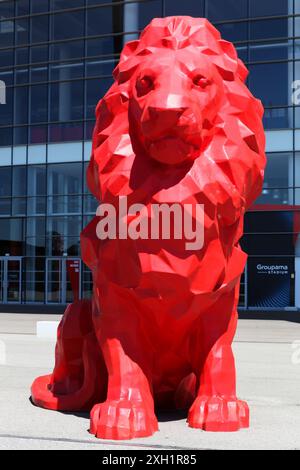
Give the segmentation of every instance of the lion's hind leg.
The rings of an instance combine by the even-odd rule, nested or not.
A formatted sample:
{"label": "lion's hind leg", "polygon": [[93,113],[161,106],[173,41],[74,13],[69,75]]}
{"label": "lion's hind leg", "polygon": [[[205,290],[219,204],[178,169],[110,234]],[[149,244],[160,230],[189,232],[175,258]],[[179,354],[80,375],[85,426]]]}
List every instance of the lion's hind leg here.
{"label": "lion's hind leg", "polygon": [[38,406],[54,410],[69,411],[89,411],[94,404],[105,399],[107,376],[105,365],[93,330],[91,301],[81,300],[68,306],[58,329],[55,359],[55,366],[52,374],[40,377],[33,382],[31,390],[33,403]]}

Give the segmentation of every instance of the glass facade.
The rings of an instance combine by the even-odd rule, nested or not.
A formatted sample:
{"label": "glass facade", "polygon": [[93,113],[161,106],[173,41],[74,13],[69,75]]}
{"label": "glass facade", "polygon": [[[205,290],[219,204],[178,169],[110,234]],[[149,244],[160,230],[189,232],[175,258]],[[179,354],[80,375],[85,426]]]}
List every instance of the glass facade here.
{"label": "glass facade", "polygon": [[[6,105],[0,105],[0,295],[0,302],[41,303],[64,303],[72,299],[69,294],[72,276],[76,271],[79,295],[89,295],[91,287],[90,273],[78,260],[80,256],[79,233],[95,212],[96,204],[85,185],[85,170],[90,154],[95,105],[112,82],[111,73],[117,62],[121,49],[126,41],[135,39],[140,31],[153,17],[173,15],[205,16],[219,29],[225,39],[233,41],[240,57],[250,69],[249,87],[265,106],[264,122],[267,136],[268,164],[263,194],[247,216],[243,243],[250,256],[241,291],[241,306],[249,308],[278,308],[300,306],[300,87],[300,0],[146,0],[142,1],[82,0],[2,0],[0,4],[0,83],[6,85]],[[274,285],[278,285],[276,292],[255,298],[252,287],[261,281],[259,265],[264,267]],[[274,274],[274,266],[287,267],[282,274]]]}

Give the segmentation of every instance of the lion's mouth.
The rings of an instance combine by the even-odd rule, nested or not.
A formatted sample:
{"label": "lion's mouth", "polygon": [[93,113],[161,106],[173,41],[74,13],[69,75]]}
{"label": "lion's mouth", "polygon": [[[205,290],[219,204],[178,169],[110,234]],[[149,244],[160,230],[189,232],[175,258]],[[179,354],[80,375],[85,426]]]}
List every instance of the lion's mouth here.
{"label": "lion's mouth", "polygon": [[170,164],[177,164],[182,162],[188,159],[193,159],[199,155],[200,150],[200,146],[178,137],[172,136],[164,136],[164,137],[154,141],[148,143],[147,147],[150,156],[155,159],[163,163]]}

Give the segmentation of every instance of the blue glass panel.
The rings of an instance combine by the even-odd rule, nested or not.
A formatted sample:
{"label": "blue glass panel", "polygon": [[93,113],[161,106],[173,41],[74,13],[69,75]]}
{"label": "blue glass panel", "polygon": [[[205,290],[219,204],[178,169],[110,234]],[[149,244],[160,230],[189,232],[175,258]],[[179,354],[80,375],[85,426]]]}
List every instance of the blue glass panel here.
{"label": "blue glass panel", "polygon": [[50,117],[51,121],[68,121],[77,119],[81,119],[83,116],[83,81],[74,81],[72,82],[65,82],[57,83],[50,85],[50,91],[51,95],[50,100],[51,104],[50,113]]}
{"label": "blue glass panel", "polygon": [[20,48],[16,49],[16,65],[28,64],[29,62],[29,51],[28,47],[24,48]]}
{"label": "blue glass panel", "polygon": [[[0,51],[0,67],[9,67],[13,65],[14,60],[14,56],[13,49],[9,50],[4,50]],[[0,37],[1,39],[1,35]]]}
{"label": "blue glass panel", "polygon": [[50,79],[51,81],[58,80],[70,80],[70,79],[83,77],[84,71],[83,62],[69,62],[65,63],[59,63],[51,64],[50,67]]}
{"label": "blue glass panel", "polygon": [[77,11],[73,12],[69,12],[57,14],[51,16],[51,39],[56,40],[72,38],[83,36],[84,32],[84,11]]}
{"label": "blue glass panel", "polygon": [[50,46],[50,60],[62,60],[75,58],[80,57],[80,58],[84,57],[84,40],[78,41],[73,41],[54,44]]}
{"label": "blue glass panel", "polygon": [[86,62],[86,66],[87,76],[94,76],[105,75],[112,75],[112,72],[116,66],[118,62],[115,58],[111,59],[96,59],[90,60]]}
{"label": "blue glass panel", "polygon": [[[80,141],[83,140],[83,122],[75,122],[70,123],[66,122],[67,123],[56,124],[54,123],[49,125],[49,138],[50,142]],[[63,160],[67,157],[65,153],[61,156],[61,160]],[[70,155],[71,160],[73,155]],[[60,158],[59,156],[58,154],[58,158]]]}
{"label": "blue glass panel", "polygon": [[59,10],[63,9],[74,8],[82,6],[84,6],[84,4],[85,0],[72,0],[72,5],[64,0],[50,0],[50,6],[51,10]]}
{"label": "blue glass panel", "polygon": [[[0,147],[7,147],[12,145],[12,128],[8,127],[4,128],[0,128]],[[1,155],[3,154],[0,154],[0,158],[1,160]],[[0,164],[1,166],[1,162],[0,160]],[[10,156],[9,159],[10,161]]]}
{"label": "blue glass panel", "polygon": [[14,120],[15,124],[23,124],[28,122],[28,87],[16,87],[14,91]]}
{"label": "blue glass panel", "polygon": [[[28,15],[30,11],[30,4],[29,0],[19,0],[16,2],[16,15],[19,16]],[[34,3],[33,1],[32,3]]]}
{"label": "blue glass panel", "polygon": [[240,41],[244,41],[248,39],[248,27],[247,23],[242,22],[240,23],[233,23],[219,24],[217,27],[221,34],[223,39],[234,42]]}
{"label": "blue glass panel", "polygon": [[288,0],[285,1],[281,0],[271,0],[273,1],[267,0],[250,0],[250,16],[255,17],[272,16],[292,14],[292,11],[289,12],[288,5]]}
{"label": "blue glass panel", "polygon": [[[1,104],[0,107],[0,125],[8,125],[12,124],[13,118],[13,89],[11,88],[6,88],[6,104]],[[3,80],[2,74],[0,74],[0,79]]]}
{"label": "blue glass panel", "polygon": [[180,15],[184,15],[198,17],[204,17],[204,0],[199,0],[195,2],[195,0],[165,0],[165,12],[164,12],[166,16]]}
{"label": "blue glass panel", "polygon": [[10,18],[15,16],[15,5],[14,7],[15,2],[13,1],[2,1],[0,5],[0,18],[7,19],[5,18]]}
{"label": "blue glass panel", "polygon": [[48,108],[48,85],[37,85],[31,87],[31,123],[46,122],[48,115],[47,116]]}
{"label": "blue glass panel", "polygon": [[[249,81],[251,90],[256,97],[262,99],[264,106],[280,106],[289,104],[290,97],[289,74],[289,63],[274,63],[272,64],[264,64],[252,65],[249,67],[250,71],[250,77]],[[268,79],[272,76],[272,80]],[[292,80],[291,76],[290,80]]]}
{"label": "blue glass panel", "polygon": [[278,19],[274,20],[266,20],[254,21],[250,22],[250,39],[264,39],[283,38],[287,37],[292,36],[292,19]]}
{"label": "blue glass panel", "polygon": [[26,145],[28,141],[28,127],[26,126],[21,126],[19,127],[15,127],[13,133],[13,144],[16,145]]}
{"label": "blue glass panel", "polygon": [[94,118],[95,114],[95,110],[97,103],[104,95],[106,93],[113,82],[113,80],[108,78],[100,78],[98,79],[87,80],[86,85],[86,108],[85,112],[86,118]]}
{"label": "blue glass panel", "polygon": [[155,17],[161,17],[162,15],[162,2],[157,0],[153,1],[140,3],[136,5],[138,5],[139,23],[138,22],[139,29],[142,29],[149,24],[151,20]]}
{"label": "blue glass panel", "polygon": [[34,63],[44,62],[48,60],[48,46],[36,46],[31,48],[31,62]]}
{"label": "blue glass panel", "polygon": [[[116,12],[116,7],[112,8],[113,7],[102,7],[100,8],[91,9],[87,11],[87,35],[90,36],[99,35],[114,32],[121,32],[123,28],[116,28],[118,29],[113,28],[113,11]],[[122,11],[122,7],[118,7],[119,13],[120,15]]]}
{"label": "blue glass panel", "polygon": [[47,0],[31,0],[31,5],[32,13],[38,13],[47,12],[49,8],[49,1]]}
{"label": "blue glass panel", "polygon": [[260,61],[281,60],[287,60],[293,57],[293,45],[292,41],[287,41],[285,42],[277,42],[256,44],[250,45],[250,61]]}
{"label": "blue glass panel", "polygon": [[24,19],[19,19],[15,20],[16,38],[16,45],[28,44],[29,42],[29,22],[28,18]]}
{"label": "blue glass panel", "polygon": [[[214,21],[234,20],[235,19],[247,18],[247,0],[222,0],[220,3],[220,0],[209,0],[207,3],[207,16],[209,20]],[[183,4],[186,2],[182,2]]]}
{"label": "blue glass panel", "polygon": [[264,117],[263,120],[265,129],[286,129],[293,128],[293,112],[292,108],[271,108],[269,109],[265,109]]}
{"label": "blue glass panel", "polygon": [[45,16],[40,16],[32,17],[31,20],[31,31],[32,41],[33,43],[38,42],[46,42],[48,39],[49,15],[43,15]]}
{"label": "blue glass panel", "polygon": [[11,195],[11,177],[12,179],[11,172],[11,167],[0,167],[0,197],[10,197]]}
{"label": "blue glass panel", "polygon": [[1,47],[10,46],[14,45],[14,30],[15,32],[14,20],[9,20],[7,21],[0,21],[0,41]]}
{"label": "blue glass panel", "polygon": [[47,125],[39,125],[37,126],[30,126],[29,131],[29,143],[34,144],[45,143],[47,140],[47,136],[48,132],[47,129]]}

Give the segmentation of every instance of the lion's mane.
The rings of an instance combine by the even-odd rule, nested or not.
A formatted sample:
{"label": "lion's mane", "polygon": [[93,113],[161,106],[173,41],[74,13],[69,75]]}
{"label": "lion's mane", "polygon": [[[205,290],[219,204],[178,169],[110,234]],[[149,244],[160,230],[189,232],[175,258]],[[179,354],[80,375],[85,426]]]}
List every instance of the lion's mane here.
{"label": "lion's mane", "polygon": [[231,243],[228,243],[228,232],[225,233],[228,245],[237,243],[243,232],[243,215],[261,192],[265,163],[265,139],[262,122],[263,110],[261,102],[253,97],[245,83],[248,73],[247,69],[238,57],[234,46],[229,42],[222,40],[219,32],[205,19],[186,17],[168,17],[161,19],[154,19],[142,33],[139,40],[128,43],[123,49],[119,63],[114,72],[115,81],[104,97],[98,104],[96,110],[96,124],[93,136],[92,155],[88,171],[88,184],[91,191],[99,201],[111,202],[120,196],[129,196],[135,194],[136,188],[132,187],[130,178],[135,158],[129,130],[128,107],[133,84],[131,77],[138,66],[150,53],[158,56],[161,49],[195,48],[200,56],[204,53],[216,67],[223,80],[224,88],[224,97],[223,104],[215,122],[210,143],[180,182],[182,188],[191,188],[191,194],[201,194],[212,219],[218,217],[219,235],[222,240],[222,231],[232,228]]}

